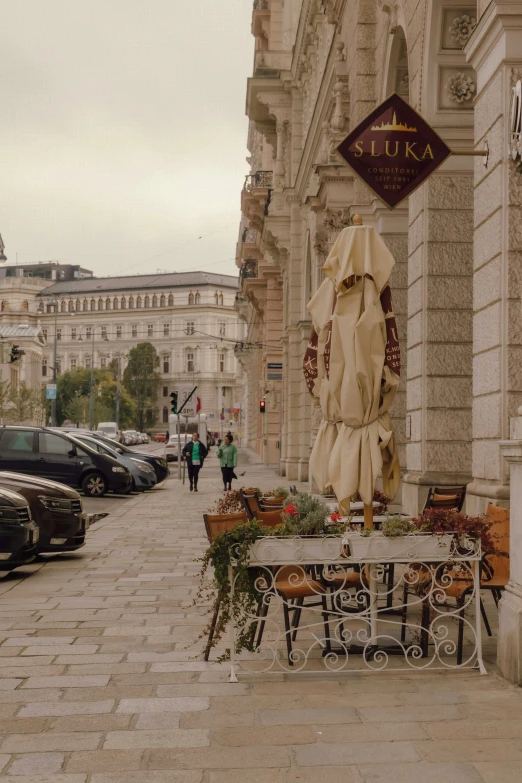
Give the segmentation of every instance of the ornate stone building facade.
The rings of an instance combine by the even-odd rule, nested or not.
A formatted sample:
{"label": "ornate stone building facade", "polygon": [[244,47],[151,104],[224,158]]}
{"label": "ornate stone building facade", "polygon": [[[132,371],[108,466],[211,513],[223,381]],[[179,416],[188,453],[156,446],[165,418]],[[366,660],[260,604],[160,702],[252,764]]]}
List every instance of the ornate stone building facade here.
{"label": "ornate stone building facade", "polygon": [[[241,280],[237,306],[248,327],[249,350],[238,356],[245,367],[250,401],[268,391],[268,426],[253,404],[250,411],[250,443],[271,461],[280,458],[281,471],[289,480],[308,478],[308,459],[319,417],[305,387],[301,366],[311,326],[306,303],[322,281],[322,265],[339,230],[359,211],[365,223],[376,227],[397,259],[391,282],[402,347],[402,385],[393,410],[403,469],[402,498],[406,509],[417,512],[430,485],[468,484],[467,509],[481,512],[489,499],[505,504],[509,497],[508,471],[498,444],[509,435],[509,423],[522,403],[522,242],[520,136],[512,142],[511,93],[522,75],[522,3],[516,0],[467,2],[445,0],[255,0],[251,28],[256,42],[253,74],[246,87],[251,173],[242,192],[243,217],[237,254]],[[337,144],[379,103],[394,91],[407,100],[433,127],[455,153],[420,189],[393,211],[385,207],[335,152]],[[269,380],[268,364],[279,360],[283,365],[282,380]],[[486,148],[489,160],[458,153]]]}
{"label": "ornate stone building facade", "polygon": [[235,345],[242,340],[244,326],[239,321],[234,306],[238,281],[232,276],[200,272],[177,273],[78,279],[55,283],[42,290],[36,303],[44,311],[40,316],[42,329],[47,341],[41,372],[41,382],[51,381],[55,315],[55,305],[49,302],[59,302],[56,323],[58,372],[85,367],[107,368],[112,360],[117,359],[123,374],[130,350],[140,342],[153,343],[160,358],[159,372],[161,376],[157,404],[159,415],[154,430],[163,432],[167,428],[170,409],[170,393],[176,390],[179,383],[197,383],[203,412],[209,415],[209,428],[219,432],[221,428],[221,414],[224,409],[226,431],[229,427],[228,409],[243,405],[243,388],[241,372],[234,353]]}

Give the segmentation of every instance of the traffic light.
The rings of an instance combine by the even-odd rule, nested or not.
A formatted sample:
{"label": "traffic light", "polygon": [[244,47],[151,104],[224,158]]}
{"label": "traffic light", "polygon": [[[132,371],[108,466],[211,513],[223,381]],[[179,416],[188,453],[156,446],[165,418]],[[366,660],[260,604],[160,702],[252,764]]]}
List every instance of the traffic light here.
{"label": "traffic light", "polygon": [[260,400],[260,413],[263,413],[263,415],[266,411],[266,403],[264,399]]}
{"label": "traffic light", "polygon": [[171,403],[171,411],[174,415],[178,413],[178,393],[177,391],[170,393]]}
{"label": "traffic light", "polygon": [[21,359],[22,356],[25,355],[25,352],[20,350],[18,345],[12,345],[9,359],[9,363],[13,363]]}

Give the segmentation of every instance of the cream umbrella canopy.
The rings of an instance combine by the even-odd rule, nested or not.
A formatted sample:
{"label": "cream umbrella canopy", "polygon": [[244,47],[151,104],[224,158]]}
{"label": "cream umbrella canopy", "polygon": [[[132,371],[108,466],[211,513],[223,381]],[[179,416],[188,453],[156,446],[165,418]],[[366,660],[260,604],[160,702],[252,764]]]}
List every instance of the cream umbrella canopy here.
{"label": "cream umbrella canopy", "polygon": [[[335,292],[335,304],[331,321],[331,344],[329,360],[328,387],[339,417],[336,421],[338,432],[328,460],[328,476],[339,502],[345,506],[358,491],[367,508],[372,504],[375,479],[382,472],[384,490],[391,498],[395,497],[400,481],[400,470],[393,427],[389,412],[400,381],[400,356],[396,324],[391,305],[391,295],[388,282],[395,261],[380,236],[373,228],[359,225],[343,230],[337,239],[323,269]],[[316,465],[312,460],[311,469],[316,482]]]}

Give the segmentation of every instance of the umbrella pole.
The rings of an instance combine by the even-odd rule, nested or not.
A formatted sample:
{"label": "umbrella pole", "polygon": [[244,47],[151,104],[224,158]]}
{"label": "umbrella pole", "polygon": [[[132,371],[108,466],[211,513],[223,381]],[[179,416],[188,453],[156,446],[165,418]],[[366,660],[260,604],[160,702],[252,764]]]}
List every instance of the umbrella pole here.
{"label": "umbrella pole", "polygon": [[[377,644],[378,628],[377,630],[378,617],[377,594],[377,581],[375,575],[375,569],[370,565],[366,565],[366,573],[369,585],[370,599],[370,647],[375,648]],[[364,504],[364,527],[371,530],[374,530],[373,508],[373,504]]]}

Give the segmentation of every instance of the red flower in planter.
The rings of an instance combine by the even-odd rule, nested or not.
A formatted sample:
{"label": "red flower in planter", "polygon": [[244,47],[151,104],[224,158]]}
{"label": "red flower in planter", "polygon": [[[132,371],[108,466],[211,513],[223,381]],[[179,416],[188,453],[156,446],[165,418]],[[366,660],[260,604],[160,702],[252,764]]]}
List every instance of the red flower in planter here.
{"label": "red flower in planter", "polygon": [[298,514],[294,504],[290,503],[285,507],[284,512],[285,513],[293,517],[297,516]]}
{"label": "red flower in planter", "polygon": [[330,519],[335,523],[341,522],[342,518],[341,514],[337,513],[332,513]]}

